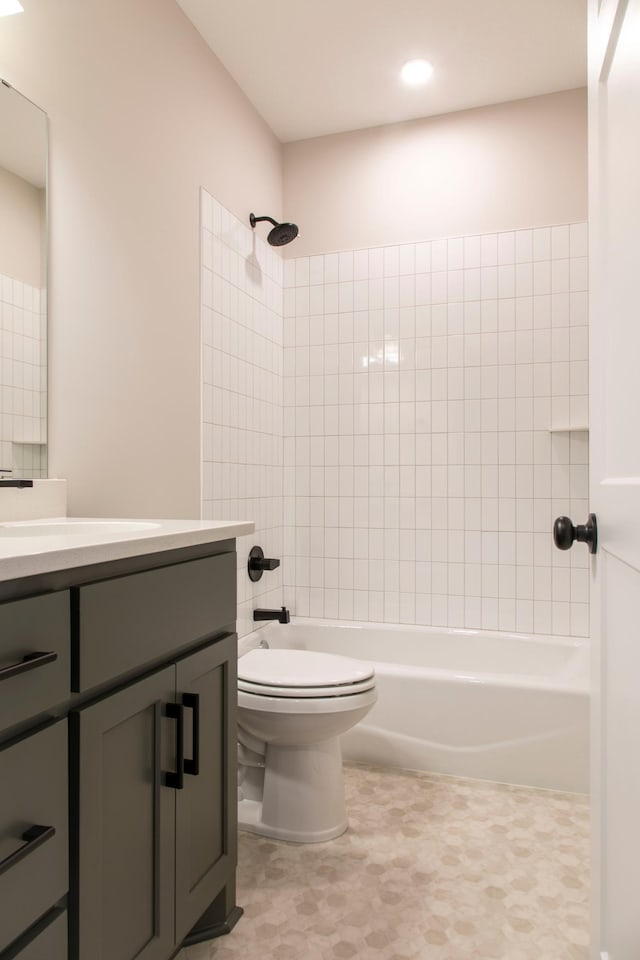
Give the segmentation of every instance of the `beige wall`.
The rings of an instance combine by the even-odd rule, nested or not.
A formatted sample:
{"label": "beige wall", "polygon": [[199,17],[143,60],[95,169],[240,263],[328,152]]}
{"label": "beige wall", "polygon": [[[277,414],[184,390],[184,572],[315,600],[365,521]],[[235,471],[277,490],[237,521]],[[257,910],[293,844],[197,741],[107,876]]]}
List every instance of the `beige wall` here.
{"label": "beige wall", "polygon": [[415,121],[297,142],[284,145],[285,215],[300,225],[300,238],[285,250],[285,256],[293,257],[374,246],[586,220],[587,210],[587,90],[581,89]]}
{"label": "beige wall", "polygon": [[283,203],[283,149],[173,0],[58,0],[52,4],[31,5],[24,14],[4,20],[0,38],[2,76],[49,113],[50,126],[50,475],[69,478],[69,511],[74,514],[197,516],[200,500],[199,186],[203,186],[241,220],[252,210],[293,219],[301,225],[301,238],[285,251],[287,256],[581,219],[586,213],[586,97],[581,90],[422,121],[291,144],[284,148],[286,190]]}
{"label": "beige wall", "polygon": [[43,202],[43,191],[0,166],[0,273],[39,288],[42,284],[41,265],[41,241],[43,226],[42,219],[44,211]]}
{"label": "beige wall", "polygon": [[281,146],[172,0],[58,0],[54,3],[30,4],[25,13],[2,21],[0,56],[3,77],[48,112],[50,125],[50,473],[69,479],[69,513],[79,515],[199,516],[200,505],[199,188],[201,184],[243,220],[253,208],[279,216],[282,206]]}

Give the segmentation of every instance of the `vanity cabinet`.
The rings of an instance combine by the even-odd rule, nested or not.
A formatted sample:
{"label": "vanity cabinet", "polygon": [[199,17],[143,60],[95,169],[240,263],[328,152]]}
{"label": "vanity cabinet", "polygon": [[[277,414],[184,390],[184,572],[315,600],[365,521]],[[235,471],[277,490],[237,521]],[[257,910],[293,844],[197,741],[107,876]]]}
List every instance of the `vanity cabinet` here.
{"label": "vanity cabinet", "polygon": [[183,945],[228,931],[242,911],[235,906],[236,821],[236,558],[234,541],[228,540],[67,570],[0,584],[0,956],[0,960],[167,960]]}

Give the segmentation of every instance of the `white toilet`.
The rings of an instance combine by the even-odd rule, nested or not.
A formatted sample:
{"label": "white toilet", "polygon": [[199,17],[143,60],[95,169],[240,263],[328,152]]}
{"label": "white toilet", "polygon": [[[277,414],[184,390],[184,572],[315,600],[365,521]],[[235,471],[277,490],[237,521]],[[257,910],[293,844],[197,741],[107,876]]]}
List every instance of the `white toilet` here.
{"label": "white toilet", "polygon": [[241,657],[238,662],[239,827],[251,832],[292,842],[320,842],[335,838],[347,829],[339,735],[347,731],[367,714],[377,700],[374,670],[370,664],[345,657],[307,651],[283,649],[256,649]]}

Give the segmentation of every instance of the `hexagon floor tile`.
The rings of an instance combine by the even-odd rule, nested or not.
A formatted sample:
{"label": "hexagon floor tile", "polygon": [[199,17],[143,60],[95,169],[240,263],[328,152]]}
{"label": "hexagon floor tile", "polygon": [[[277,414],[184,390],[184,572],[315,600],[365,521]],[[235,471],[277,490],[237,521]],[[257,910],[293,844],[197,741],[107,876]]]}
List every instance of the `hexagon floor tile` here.
{"label": "hexagon floor tile", "polygon": [[345,772],[350,828],[341,838],[325,844],[299,846],[241,833],[237,900],[246,913],[229,936],[182,951],[177,960],[471,960],[588,960],[589,919],[589,809],[587,797],[360,765],[348,765]]}

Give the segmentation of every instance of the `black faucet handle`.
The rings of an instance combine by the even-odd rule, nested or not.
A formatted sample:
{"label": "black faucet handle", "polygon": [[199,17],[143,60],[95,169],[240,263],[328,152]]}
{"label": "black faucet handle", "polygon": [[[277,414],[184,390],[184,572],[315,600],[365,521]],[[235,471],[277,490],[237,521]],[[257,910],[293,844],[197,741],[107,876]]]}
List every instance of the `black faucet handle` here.
{"label": "black faucet handle", "polygon": [[282,624],[290,623],[290,612],[285,606],[281,606],[281,615],[278,621]]}

